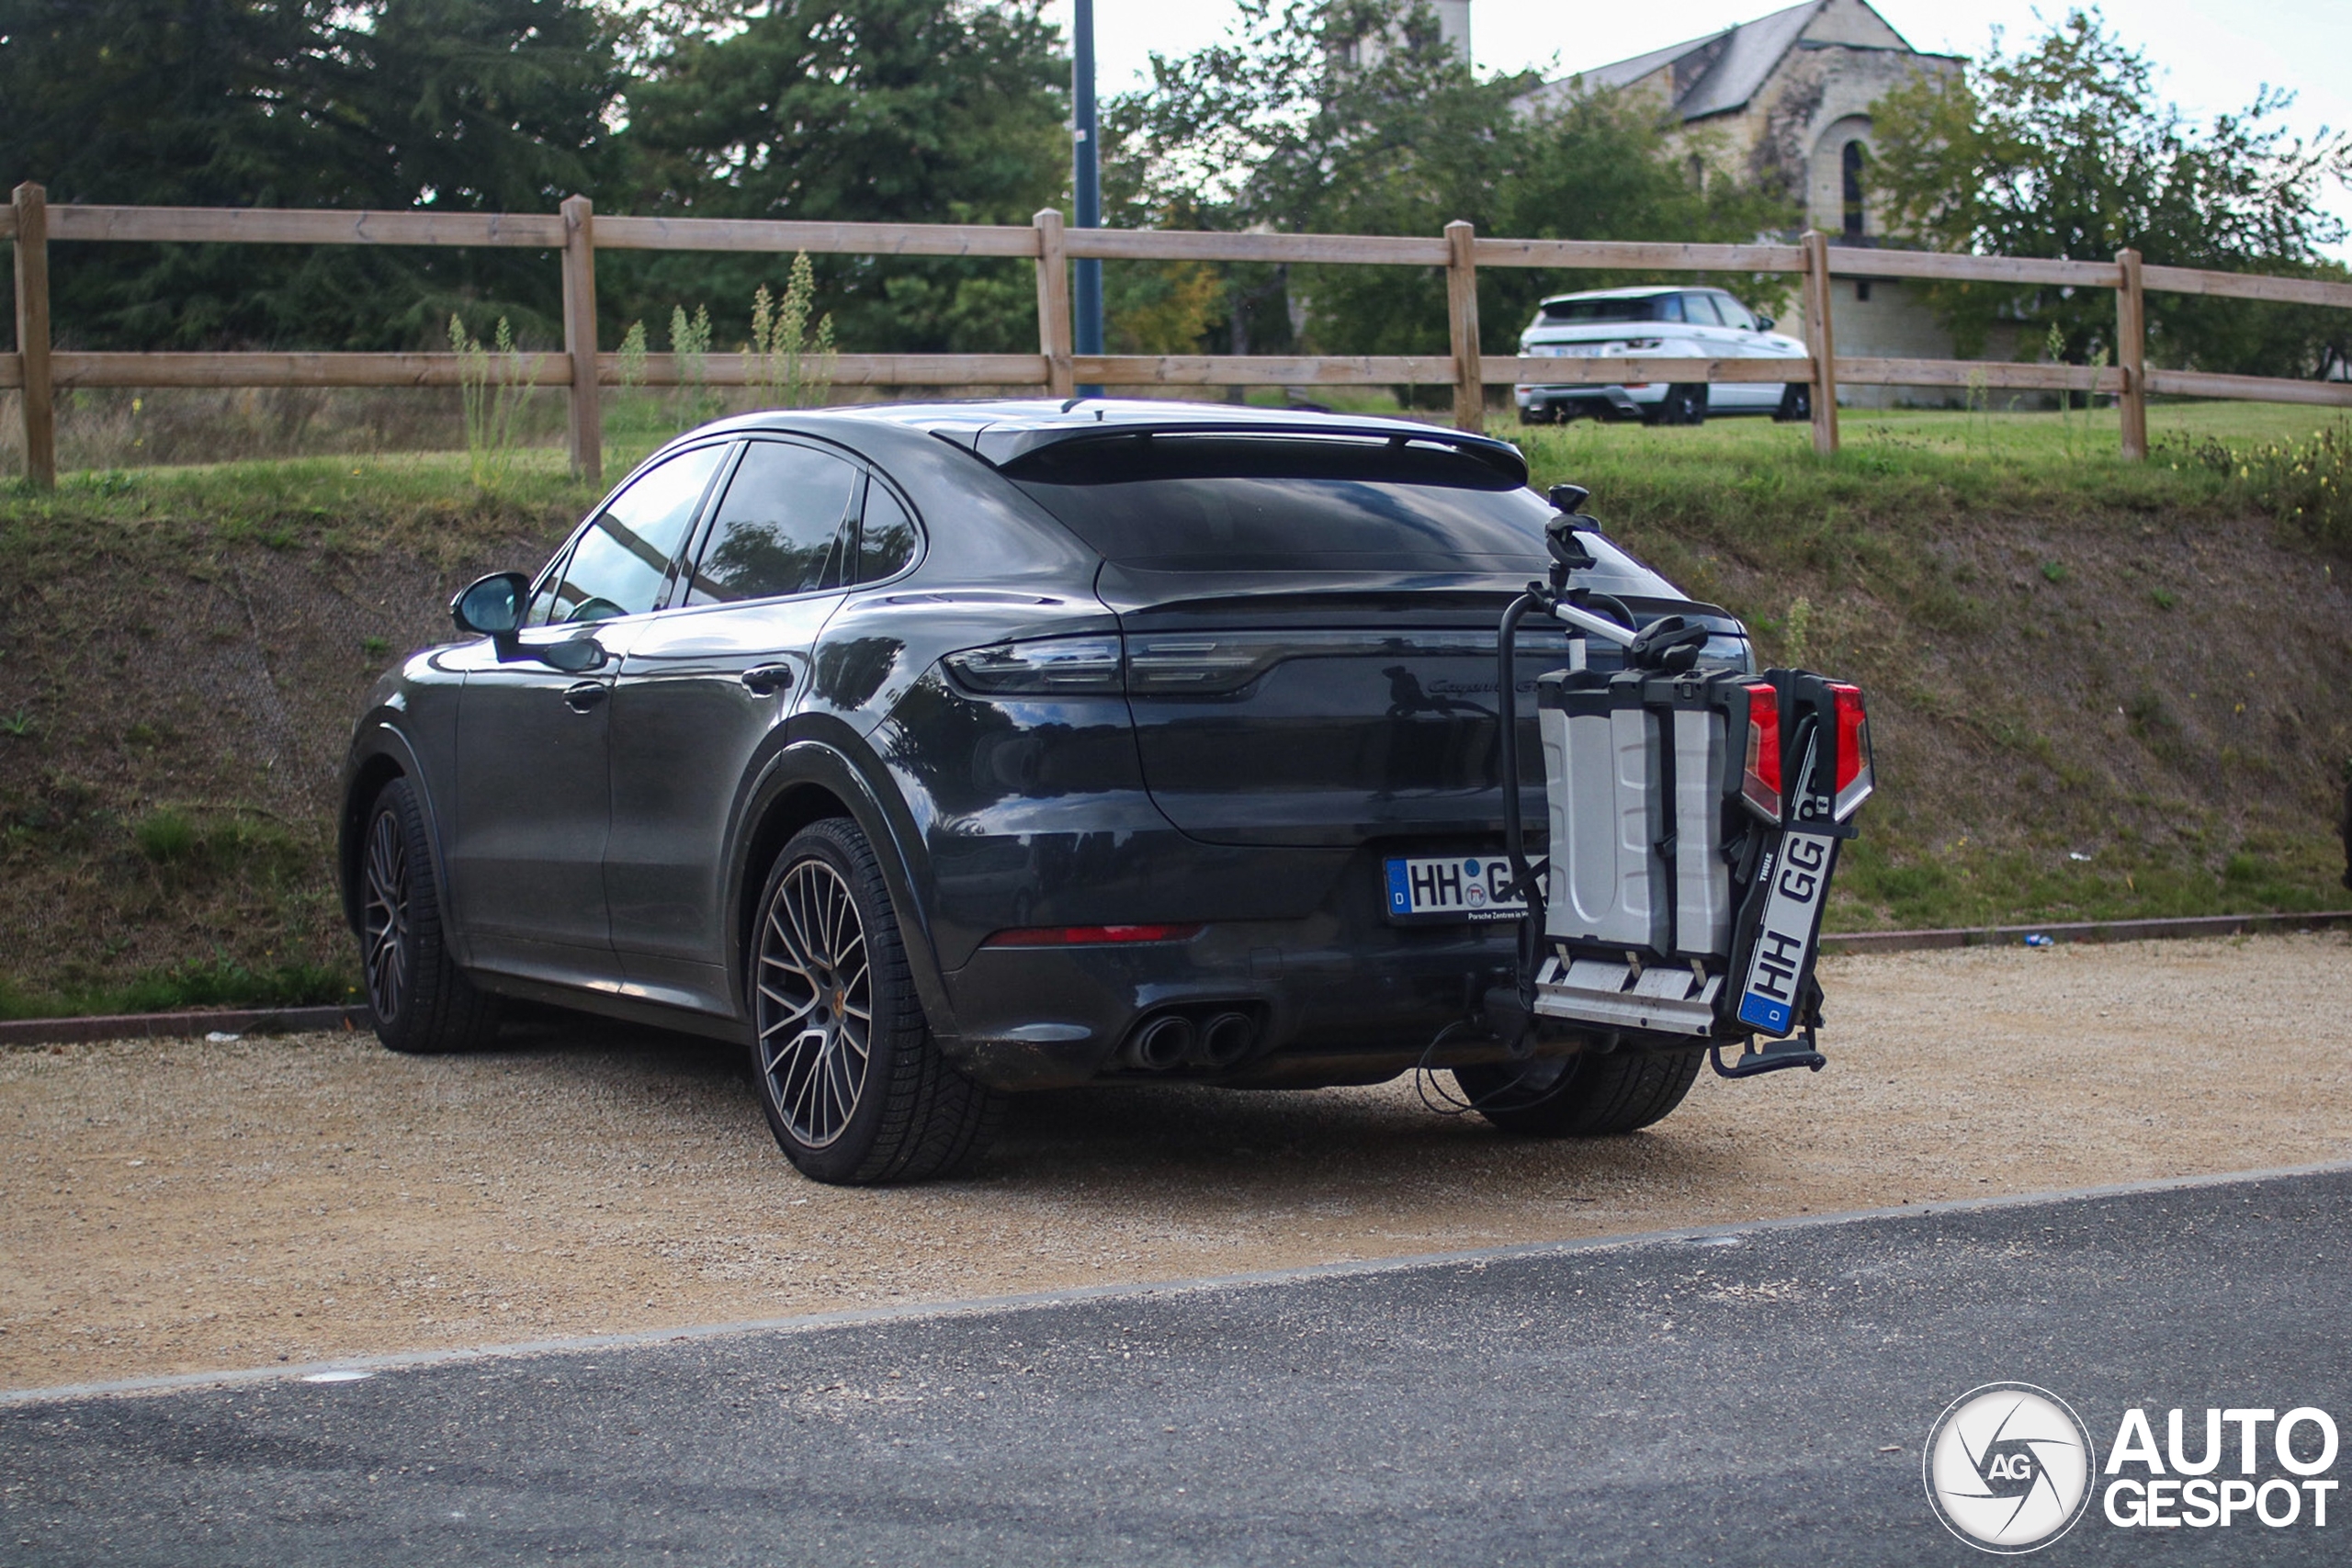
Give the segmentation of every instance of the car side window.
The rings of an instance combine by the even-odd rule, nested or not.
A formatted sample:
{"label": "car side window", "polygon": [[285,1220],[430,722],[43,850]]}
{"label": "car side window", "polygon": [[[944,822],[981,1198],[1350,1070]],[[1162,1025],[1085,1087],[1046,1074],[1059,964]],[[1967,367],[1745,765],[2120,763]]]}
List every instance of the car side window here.
{"label": "car side window", "polygon": [[1690,323],[1711,325],[1722,324],[1712,297],[1704,293],[1693,293],[1681,296],[1686,320]]}
{"label": "car side window", "polygon": [[535,595],[526,625],[582,623],[652,610],[710,481],[728,448],[722,444],[683,452],[640,475],[607,504]]}
{"label": "car side window", "polygon": [[859,536],[858,581],[870,582],[888,578],[903,570],[912,559],[917,544],[913,523],[903,504],[888,488],[877,480],[869,479]]}
{"label": "car side window", "polygon": [[1714,294],[1710,297],[1725,324],[1736,329],[1747,331],[1759,330],[1752,313],[1736,299],[1724,294]]}
{"label": "car side window", "polygon": [[749,445],[716,512],[692,577],[686,603],[695,604],[782,596],[845,585],[849,578],[852,507],[860,477],[858,468],[842,457],[811,447],[782,442],[756,441]]}
{"label": "car side window", "polygon": [[1648,319],[1659,321],[1680,322],[1685,321],[1680,295],[1668,294],[1654,298],[1651,302],[1651,312]]}

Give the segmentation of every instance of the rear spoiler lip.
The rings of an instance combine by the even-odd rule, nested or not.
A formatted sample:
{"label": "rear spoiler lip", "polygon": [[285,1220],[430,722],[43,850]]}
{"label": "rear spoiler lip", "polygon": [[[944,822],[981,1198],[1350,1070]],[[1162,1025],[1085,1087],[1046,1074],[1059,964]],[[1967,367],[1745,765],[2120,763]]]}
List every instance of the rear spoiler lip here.
{"label": "rear spoiler lip", "polygon": [[1116,439],[1146,434],[1209,434],[1239,436],[1349,437],[1445,446],[1479,459],[1518,485],[1527,484],[1530,471],[1525,457],[1514,444],[1482,434],[1414,423],[1309,416],[1287,420],[1204,419],[1072,423],[1048,425],[990,424],[978,429],[934,428],[932,434],[1001,469],[1032,453],[1069,441]]}

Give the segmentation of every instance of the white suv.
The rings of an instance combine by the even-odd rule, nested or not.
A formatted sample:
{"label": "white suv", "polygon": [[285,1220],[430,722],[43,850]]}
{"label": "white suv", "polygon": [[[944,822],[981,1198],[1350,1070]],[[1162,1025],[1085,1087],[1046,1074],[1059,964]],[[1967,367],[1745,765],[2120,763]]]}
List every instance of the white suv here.
{"label": "white suv", "polygon": [[1700,423],[1710,413],[1760,412],[1788,421],[1810,418],[1808,352],[1801,341],[1771,331],[1771,318],[1758,318],[1729,294],[1718,288],[1648,286],[1562,295],[1544,299],[1521,340],[1521,356],[1625,357],[1768,357],[1792,360],[1790,381],[1679,384],[1566,385],[1521,384],[1515,388],[1515,401],[1523,423],[1554,423],[1583,414],[1636,416],[1654,423]]}

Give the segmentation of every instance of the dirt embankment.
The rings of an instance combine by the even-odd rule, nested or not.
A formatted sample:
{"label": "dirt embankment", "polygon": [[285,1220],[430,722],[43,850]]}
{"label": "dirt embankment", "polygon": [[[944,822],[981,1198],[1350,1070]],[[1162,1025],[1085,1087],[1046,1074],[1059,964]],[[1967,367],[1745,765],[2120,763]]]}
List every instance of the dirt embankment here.
{"label": "dirt embankment", "polygon": [[[266,498],[254,498],[260,520],[200,510],[137,517],[22,508],[0,528],[0,718],[24,729],[0,740],[0,1016],[25,1011],[113,989],[105,1010],[237,1000],[253,976],[310,994],[254,996],[267,1001],[338,999],[332,979],[353,968],[330,874],[335,784],[353,721],[375,677],[407,651],[450,637],[446,604],[458,587],[486,570],[537,565],[570,524],[565,511],[502,508],[458,499],[400,519],[269,515]],[[243,971],[220,997],[182,986],[140,998],[120,988],[176,968]]]}
{"label": "dirt embankment", "polygon": [[1694,523],[1652,496],[1622,532],[1691,592],[1716,598],[1756,628],[1765,655],[1853,678],[1868,692],[1881,784],[1855,852],[1843,863],[1829,918],[1841,930],[2343,907],[2343,851],[2335,833],[2352,749],[2352,567],[2269,521],[2078,504],[2030,514],[1946,507],[1909,515],[1864,495],[1805,525],[1747,526],[1719,505]]}
{"label": "dirt embankment", "polygon": [[974,1180],[900,1190],[831,1190],[802,1180],[775,1150],[730,1051],[624,1032],[542,1034],[475,1057],[402,1059],[359,1034],[234,1041],[143,1041],[0,1054],[0,1386],[16,1387],[776,1315],[814,1310],[1216,1273],[2352,1158],[2352,942],[2335,934],[2097,947],[1980,949],[1828,961],[1830,1068],[1730,1084],[1704,1075],[1685,1107],[1645,1134],[1598,1142],[1524,1142],[1423,1108],[1409,1084],[1304,1093],[1131,1089],[1040,1096],[1019,1102],[1011,1133]]}

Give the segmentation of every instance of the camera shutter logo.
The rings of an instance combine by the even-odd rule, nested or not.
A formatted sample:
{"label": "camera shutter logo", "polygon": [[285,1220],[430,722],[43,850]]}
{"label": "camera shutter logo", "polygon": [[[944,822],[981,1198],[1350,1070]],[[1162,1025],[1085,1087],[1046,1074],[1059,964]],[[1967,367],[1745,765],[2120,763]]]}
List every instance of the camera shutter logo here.
{"label": "camera shutter logo", "polygon": [[1982,1550],[2003,1555],[2036,1551],[2064,1535],[2087,1510],[2097,1459],[2088,1431],[2069,1406],[2049,1392],[2030,1384],[2003,1382],[1971,1390],[1945,1411],[1931,1429],[1922,1462],[1927,1493],[1939,1520],[1960,1539]]}

